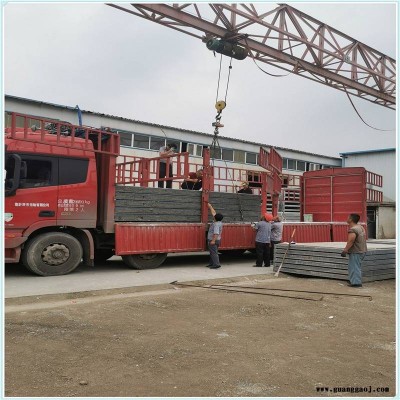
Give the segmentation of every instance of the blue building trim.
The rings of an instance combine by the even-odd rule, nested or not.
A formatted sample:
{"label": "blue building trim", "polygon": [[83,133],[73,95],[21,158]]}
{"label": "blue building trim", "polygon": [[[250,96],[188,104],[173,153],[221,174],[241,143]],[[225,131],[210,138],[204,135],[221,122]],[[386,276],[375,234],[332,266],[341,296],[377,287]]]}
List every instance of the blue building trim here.
{"label": "blue building trim", "polygon": [[351,155],[366,154],[370,153],[374,153],[387,152],[396,151],[396,148],[387,148],[385,149],[380,149],[366,150],[362,151],[346,152],[340,153],[340,155],[341,157]]}

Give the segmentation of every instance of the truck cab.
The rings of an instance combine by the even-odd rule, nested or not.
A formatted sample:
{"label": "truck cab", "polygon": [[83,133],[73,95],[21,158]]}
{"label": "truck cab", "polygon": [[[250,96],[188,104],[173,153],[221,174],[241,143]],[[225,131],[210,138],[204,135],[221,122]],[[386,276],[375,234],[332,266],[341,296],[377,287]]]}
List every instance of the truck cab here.
{"label": "truck cab", "polygon": [[50,122],[42,120],[41,129],[30,129],[25,122],[25,128],[18,128],[14,125],[6,130],[5,147],[5,263],[23,263],[29,270],[40,275],[58,275],[70,272],[78,266],[83,258],[90,263],[91,258],[86,249],[86,242],[93,240],[88,230],[96,228],[98,221],[98,172],[96,166],[96,153],[91,130],[83,128],[81,130],[52,122],[52,129],[47,128]]}

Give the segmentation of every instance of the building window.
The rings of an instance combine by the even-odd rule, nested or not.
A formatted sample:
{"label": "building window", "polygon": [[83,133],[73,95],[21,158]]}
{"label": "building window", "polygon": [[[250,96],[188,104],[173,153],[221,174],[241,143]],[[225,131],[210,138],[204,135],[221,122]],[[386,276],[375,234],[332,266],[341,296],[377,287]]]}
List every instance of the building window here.
{"label": "building window", "polygon": [[255,153],[246,153],[246,163],[251,164],[257,164],[257,154]]}
{"label": "building window", "polygon": [[201,145],[197,145],[196,148],[196,155],[200,157],[202,156],[203,152],[203,146]]}
{"label": "building window", "polygon": [[287,159],[287,169],[291,170],[295,170],[296,168],[296,160],[291,159]]}
{"label": "building window", "polygon": [[214,148],[214,147],[210,149],[210,157],[216,159],[221,159],[221,149],[219,148]]}
{"label": "building window", "polygon": [[10,128],[11,126],[11,114],[7,112],[5,112],[5,118],[4,120],[5,128]]}
{"label": "building window", "polygon": [[195,145],[191,143],[190,142],[187,146],[187,151],[190,155],[194,155],[195,147]]}
{"label": "building window", "polygon": [[123,132],[119,132],[120,140],[120,145],[124,146],[128,146],[131,147],[132,145],[132,135],[131,133]]}
{"label": "building window", "polygon": [[234,159],[234,155],[233,150],[229,149],[222,149],[222,159],[228,161],[233,161]]}
{"label": "building window", "polygon": [[[39,130],[41,126],[42,125],[40,121],[33,118],[26,118],[28,128],[31,128],[34,124]],[[10,128],[12,123],[12,117],[11,113],[7,112],[5,112],[5,121],[4,119],[5,124],[5,128]],[[16,119],[16,127],[20,128],[24,128],[25,120],[25,118],[21,116],[17,116]]]}
{"label": "building window", "polygon": [[176,147],[175,153],[185,152],[186,151],[187,143],[183,142],[178,141],[180,140],[174,139],[167,139],[166,143],[168,144],[172,144],[172,143],[176,144],[177,148]]}
{"label": "building window", "polygon": [[151,137],[150,140],[150,149],[159,151],[160,148],[164,146],[165,146],[165,140],[164,138],[156,137]]}
{"label": "building window", "polygon": [[300,171],[306,171],[306,162],[304,161],[297,161],[297,170]]}
{"label": "building window", "polygon": [[245,152],[240,150],[234,150],[234,161],[238,163],[245,163]]}
{"label": "building window", "polygon": [[145,149],[149,149],[149,136],[135,133],[134,136],[134,142],[133,146],[139,148]]}
{"label": "building window", "polygon": [[284,169],[288,169],[288,160],[287,158],[283,158],[283,164],[282,168]]}
{"label": "building window", "polygon": [[319,164],[311,163],[310,163],[309,164],[308,170],[310,171],[314,171],[319,169]]}

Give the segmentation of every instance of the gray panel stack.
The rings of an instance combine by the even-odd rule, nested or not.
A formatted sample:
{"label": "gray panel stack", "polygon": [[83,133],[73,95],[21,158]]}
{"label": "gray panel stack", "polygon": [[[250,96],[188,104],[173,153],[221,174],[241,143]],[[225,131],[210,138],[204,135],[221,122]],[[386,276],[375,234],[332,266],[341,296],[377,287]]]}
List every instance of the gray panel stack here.
{"label": "gray panel stack", "polygon": [[[335,243],[296,244],[292,244],[286,256],[281,272],[318,277],[332,278],[342,280],[348,280],[348,258],[341,257],[341,252],[345,246],[345,243],[333,242]],[[395,278],[396,258],[396,250],[394,244],[380,243],[371,241],[367,243],[368,251],[362,263],[362,278],[363,282],[367,282],[379,280],[391,279]],[[287,244],[280,244],[275,247],[275,255],[274,270],[276,271],[281,263],[285,252],[287,248]]]}
{"label": "gray panel stack", "polygon": [[238,222],[257,222],[260,218],[261,196],[257,195],[231,193],[215,192],[211,192],[209,198],[210,203],[212,204],[216,211],[222,213],[224,216],[223,222],[227,223]]}
{"label": "gray panel stack", "polygon": [[125,186],[116,186],[115,222],[201,222],[201,192],[197,191],[166,189]]}
{"label": "gray panel stack", "polygon": [[[117,222],[201,222],[201,191],[182,190],[124,186],[116,186],[116,195],[115,220]],[[211,192],[209,200],[216,210],[224,215],[224,222],[249,222],[258,221],[260,217],[260,210],[261,196],[244,194]],[[208,220],[212,220],[211,213]]]}

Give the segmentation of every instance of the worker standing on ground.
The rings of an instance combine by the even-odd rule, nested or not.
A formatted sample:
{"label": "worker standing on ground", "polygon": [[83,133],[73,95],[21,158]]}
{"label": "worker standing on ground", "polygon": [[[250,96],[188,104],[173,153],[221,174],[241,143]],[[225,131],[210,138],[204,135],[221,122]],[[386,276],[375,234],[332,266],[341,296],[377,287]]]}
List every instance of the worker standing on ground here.
{"label": "worker standing on ground", "polygon": [[255,242],[257,259],[254,267],[262,267],[264,262],[264,267],[269,267],[270,265],[271,226],[271,225],[267,220],[267,214],[265,214],[258,223],[257,222],[253,228],[257,230]]}
{"label": "worker standing on ground", "polygon": [[349,279],[349,286],[354,287],[362,287],[362,278],[361,263],[364,258],[367,251],[365,228],[358,224],[360,217],[358,214],[350,214],[347,221],[349,226],[347,243],[341,255],[343,257],[349,255],[348,267]]}
{"label": "worker standing on ground", "polygon": [[251,188],[249,187],[249,183],[247,182],[242,182],[240,191],[239,189],[238,192],[238,193],[245,194],[253,194],[253,192]]}
{"label": "worker standing on ground", "polygon": [[208,207],[213,217],[214,221],[211,225],[208,232],[207,237],[208,246],[210,254],[210,261],[208,267],[211,269],[217,269],[221,267],[219,259],[218,250],[220,244],[222,231],[223,228],[222,223],[223,215],[216,212],[210,203],[208,203]]}
{"label": "worker standing on ground", "polygon": [[[168,175],[167,177],[167,157],[173,155],[178,146],[174,143],[170,143],[165,146],[162,146],[159,151],[159,156],[161,157],[159,165],[159,178],[161,179],[166,177],[171,178],[173,177],[172,161],[170,159]],[[166,188],[172,188],[172,180],[168,180],[166,183]],[[164,181],[158,181],[158,188],[164,188]]]}
{"label": "worker standing on ground", "polygon": [[202,187],[202,185],[203,169],[199,169],[198,171],[189,173],[189,177],[184,180],[181,186],[182,189],[193,190],[200,190]]}
{"label": "worker standing on ground", "polygon": [[283,225],[281,221],[279,216],[275,216],[272,222],[271,227],[271,238],[270,259],[272,263],[274,259],[274,246],[282,241]]}

